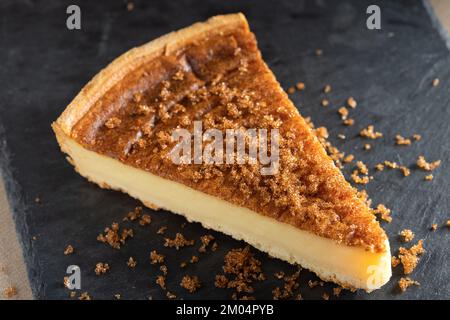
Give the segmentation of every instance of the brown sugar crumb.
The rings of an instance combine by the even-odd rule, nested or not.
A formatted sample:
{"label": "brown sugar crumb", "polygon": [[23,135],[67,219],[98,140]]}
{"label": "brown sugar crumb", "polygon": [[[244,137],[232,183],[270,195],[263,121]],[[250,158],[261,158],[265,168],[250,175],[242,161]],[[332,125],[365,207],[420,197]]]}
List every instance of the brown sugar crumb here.
{"label": "brown sugar crumb", "polygon": [[149,225],[151,222],[151,216],[147,214],[144,214],[139,221],[139,225],[144,226]]}
{"label": "brown sugar crumb", "polygon": [[447,220],[446,222],[446,226],[449,227],[450,227],[450,220]]}
{"label": "brown sugar crumb", "polygon": [[321,104],[324,108],[325,107],[329,106],[329,100],[325,99],[323,99],[321,100]]}
{"label": "brown sugar crumb", "polygon": [[304,90],[305,90],[305,83],[301,82],[298,82],[296,85],[297,90],[301,91]]}
{"label": "brown sugar crumb", "polygon": [[123,220],[128,220],[133,221],[137,220],[141,217],[143,209],[141,208],[143,207],[138,206],[132,211],[128,212],[126,218]]}
{"label": "brown sugar crumb", "polygon": [[392,268],[393,268],[397,267],[400,263],[400,259],[396,258],[398,257],[392,256],[391,259],[391,264]]}
{"label": "brown sugar crumb", "polygon": [[215,286],[218,288],[227,288],[228,282],[229,282],[228,278],[224,275],[216,275],[215,278]]}
{"label": "brown sugar crumb", "polygon": [[116,117],[112,117],[105,122],[105,126],[109,129],[113,129],[121,125],[121,120],[120,119]]}
{"label": "brown sugar crumb", "polygon": [[354,159],[354,155],[350,154],[346,156],[345,156],[343,160],[344,163],[349,163],[353,161]]}
{"label": "brown sugar crumb", "polygon": [[347,108],[345,107],[341,107],[338,109],[338,113],[340,114],[342,120],[346,120],[348,116],[349,113]]}
{"label": "brown sugar crumb", "polygon": [[180,263],[180,268],[185,268],[187,266],[187,262],[184,262]]}
{"label": "brown sugar crumb", "polygon": [[380,163],[375,166],[375,167],[377,171],[383,171],[384,169],[384,164]]}
{"label": "brown sugar crumb", "polygon": [[401,231],[400,234],[403,238],[404,243],[405,242],[409,242],[412,241],[415,235],[414,234],[411,230],[407,229],[405,229]]}
{"label": "brown sugar crumb", "polygon": [[165,277],[161,275],[160,275],[158,276],[157,276],[156,280],[156,284],[158,284],[164,291],[166,288]]}
{"label": "brown sugar crumb", "polygon": [[384,221],[390,222],[392,221],[392,217],[390,216],[391,212],[391,210],[386,207],[382,204],[378,204],[378,206],[373,210],[375,215],[380,215],[381,219],[386,220]]}
{"label": "brown sugar crumb", "polygon": [[130,268],[135,268],[137,264],[137,262],[133,257],[129,257],[129,258],[127,262],[127,266]]}
{"label": "brown sugar crumb", "polygon": [[167,290],[166,296],[167,298],[173,300],[171,299],[176,299],[177,297],[176,295],[168,291]]}
{"label": "brown sugar crumb", "polygon": [[351,126],[354,125],[354,121],[355,123],[354,119],[350,118],[346,119],[343,121],[343,124],[347,126]]}
{"label": "brown sugar crumb", "polygon": [[164,235],[167,229],[167,228],[166,226],[162,226],[164,227],[160,227],[157,231],[157,234]]}
{"label": "brown sugar crumb", "polygon": [[428,174],[430,175],[426,175],[424,179],[427,181],[432,181],[434,177],[432,174]]}
{"label": "brown sugar crumb", "polygon": [[92,300],[91,296],[87,293],[89,292],[83,292],[78,299],[81,300]]}
{"label": "brown sugar crumb", "polygon": [[404,274],[408,274],[412,273],[412,272],[417,265],[419,260],[418,255],[420,255],[424,253],[423,244],[423,240],[419,240],[417,244],[413,246],[409,249],[402,247],[399,248],[399,258],[403,266],[404,270]]}
{"label": "brown sugar crumb", "polygon": [[302,270],[298,270],[295,272],[290,276],[286,276],[284,277],[284,281],[283,288],[277,287],[272,291],[273,297],[274,300],[287,299],[292,298],[294,295],[294,291],[299,287],[299,283],[298,280],[300,276],[300,271]]}
{"label": "brown sugar crumb", "polygon": [[392,169],[396,169],[398,168],[398,164],[395,162],[393,162],[385,160],[384,163],[384,165],[388,168]]}
{"label": "brown sugar crumb", "polygon": [[441,161],[439,160],[433,161],[435,162],[428,163],[423,156],[419,156],[417,162],[417,166],[422,169],[426,171],[431,171],[435,169],[440,166]]}
{"label": "brown sugar crumb", "polygon": [[361,130],[360,132],[360,136],[370,139],[375,139],[383,137],[383,133],[374,131],[374,126],[372,125],[370,125],[366,128]]}
{"label": "brown sugar crumb", "polygon": [[357,184],[368,184],[370,180],[369,176],[362,176],[364,177],[359,176],[359,174],[358,170],[354,170],[351,175],[352,180]]}
{"label": "brown sugar crumb", "polygon": [[194,255],[194,256],[191,257],[190,262],[192,264],[197,263],[199,261],[199,257]]}
{"label": "brown sugar crumb", "polygon": [[123,229],[121,233],[120,232],[120,226],[119,224],[114,222],[110,227],[105,228],[104,233],[106,234],[102,234],[98,235],[97,240],[103,243],[105,243],[109,245],[115,249],[120,249],[121,245],[125,244],[126,240],[130,237],[132,238],[134,235],[134,233],[132,229]]}
{"label": "brown sugar crumb", "polygon": [[411,145],[411,139],[407,138],[405,138],[402,136],[398,134],[397,134],[395,138],[396,138],[396,144],[399,145]]}
{"label": "brown sugar crumb", "polygon": [[164,246],[167,247],[175,247],[177,251],[178,249],[186,246],[190,246],[194,245],[195,240],[187,240],[181,233],[177,233],[175,238],[173,239],[165,238],[165,242]]}
{"label": "brown sugar crumb", "polygon": [[328,93],[331,92],[332,89],[331,86],[328,84],[324,86],[323,91],[324,93]]}
{"label": "brown sugar crumb", "polygon": [[215,241],[212,245],[211,250],[213,252],[217,251],[218,247],[218,243],[216,242]]}
{"label": "brown sugar crumb", "polygon": [[347,137],[343,134],[339,134],[336,136],[340,139],[345,140],[346,138]]}
{"label": "brown sugar crumb", "polygon": [[168,269],[166,265],[161,265],[160,268],[160,270],[163,274],[165,277],[168,273]]}
{"label": "brown sugar crumb", "polygon": [[323,50],[318,48],[315,50],[316,57],[317,56],[322,56],[323,54]]}
{"label": "brown sugar crumb", "polygon": [[285,273],[282,271],[278,271],[280,272],[276,272],[274,275],[277,279],[281,279],[285,277]]}
{"label": "brown sugar crumb", "polygon": [[369,144],[364,144],[363,148],[365,149],[363,150],[370,150],[371,149],[371,145]]}
{"label": "brown sugar crumb", "polygon": [[159,264],[164,263],[164,256],[160,254],[158,254],[156,250],[152,250],[154,251],[151,251],[150,258],[151,264]]}
{"label": "brown sugar crumb", "polygon": [[74,298],[76,297],[76,291],[71,291],[69,294],[69,298],[73,299]]}
{"label": "brown sugar crumb", "polygon": [[440,82],[439,78],[436,78],[432,80],[432,86],[435,87],[439,85],[440,83]]}
{"label": "brown sugar crumb", "polygon": [[100,262],[96,264],[95,270],[94,270],[96,275],[98,276],[106,273],[110,268],[108,263],[104,263]]}
{"label": "brown sugar crumb", "polygon": [[204,235],[200,237],[201,243],[201,247],[197,250],[202,253],[206,252],[206,249],[209,244],[215,239],[214,236],[210,235]]}
{"label": "brown sugar crumb", "polygon": [[120,300],[121,298],[121,294],[115,294],[114,297],[116,300]]}
{"label": "brown sugar crumb", "polygon": [[433,231],[433,232],[437,230],[438,225],[435,223],[433,225],[432,223],[431,229],[430,227],[431,231]]}
{"label": "brown sugar crumb", "polygon": [[196,276],[191,276],[187,275],[182,278],[180,285],[180,286],[187,290],[189,293],[193,293],[197,291],[201,286],[201,284],[198,277]]}
{"label": "brown sugar crumb", "polygon": [[7,299],[13,298],[13,297],[17,295],[17,290],[16,288],[12,286],[7,286],[3,291],[3,297]]}
{"label": "brown sugar crumb", "polygon": [[323,300],[329,300],[330,297],[328,293],[323,293],[322,296]]}
{"label": "brown sugar crumb", "polygon": [[74,249],[72,245],[68,245],[65,249],[64,251],[64,255],[71,255],[74,251]]}
{"label": "brown sugar crumb", "polygon": [[410,171],[409,168],[408,168],[405,166],[399,166],[398,168],[406,178],[408,176],[410,175]]}
{"label": "brown sugar crumb", "polygon": [[295,87],[289,87],[287,90],[287,91],[289,94],[293,94],[295,91]]}
{"label": "brown sugar crumb", "polygon": [[314,280],[309,280],[308,283],[309,288],[311,288],[311,289],[319,285],[319,281],[316,280],[312,281]]}
{"label": "brown sugar crumb", "polygon": [[359,170],[362,174],[367,175],[369,174],[369,171],[366,165],[361,161],[357,161],[356,165]]}
{"label": "brown sugar crumb", "polygon": [[420,141],[422,138],[423,137],[419,134],[415,134],[414,133],[413,138],[415,141]]}
{"label": "brown sugar crumb", "polygon": [[336,287],[334,288],[333,289],[333,295],[337,297],[339,297],[342,291],[342,287]]}
{"label": "brown sugar crumb", "polygon": [[356,100],[352,97],[349,97],[347,100],[347,104],[349,107],[354,109],[355,107],[356,109],[357,104]]}
{"label": "brown sugar crumb", "polygon": [[63,284],[65,288],[70,289],[70,283],[69,276],[68,278],[67,276],[63,278]]}
{"label": "brown sugar crumb", "polygon": [[402,292],[405,292],[407,288],[413,285],[421,286],[420,285],[420,283],[416,281],[412,280],[408,277],[403,278],[403,276],[398,282],[399,287]]}
{"label": "brown sugar crumb", "polygon": [[[230,251],[225,255],[224,260],[223,271],[227,274],[235,277],[227,281],[227,288],[232,288],[236,290],[236,293],[253,293],[254,290],[251,283],[256,280],[261,281],[265,280],[265,276],[262,272],[261,266],[261,262],[254,257],[248,245],[244,248],[234,249]],[[216,287],[219,283],[217,282],[224,280],[224,277],[216,277]]]}

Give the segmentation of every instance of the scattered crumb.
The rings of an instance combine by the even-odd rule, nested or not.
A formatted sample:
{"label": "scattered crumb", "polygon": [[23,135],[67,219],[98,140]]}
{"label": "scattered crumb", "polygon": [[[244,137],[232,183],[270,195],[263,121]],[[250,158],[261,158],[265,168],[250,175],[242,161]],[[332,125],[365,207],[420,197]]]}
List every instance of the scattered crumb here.
{"label": "scattered crumb", "polygon": [[103,274],[105,274],[110,268],[108,263],[104,263],[100,262],[98,263],[97,263],[94,271],[97,276]]}
{"label": "scattered crumb", "polygon": [[76,291],[71,291],[69,294],[69,298],[73,299],[74,298],[76,297]]}
{"label": "scattered crumb", "polygon": [[280,272],[276,272],[274,275],[277,279],[281,279],[284,278],[285,274],[283,271],[278,271]]}
{"label": "scattered crumb", "polygon": [[446,222],[446,226],[449,227],[450,227],[450,220],[447,220]]}
{"label": "scattered crumb", "polygon": [[159,264],[164,263],[164,259],[165,259],[164,255],[158,254],[156,250],[152,250],[154,251],[151,251],[150,258],[151,264]]}
{"label": "scattered crumb", "polygon": [[345,107],[341,107],[338,109],[338,113],[340,114],[342,120],[346,120],[348,116],[349,112],[347,108]]}
{"label": "scattered crumb", "polygon": [[380,138],[384,135],[380,132],[378,132],[374,131],[374,126],[372,125],[370,125],[366,128],[361,130],[360,132],[360,136],[371,139],[375,139]]}
{"label": "scattered crumb", "polygon": [[186,262],[182,262],[180,265],[181,268],[185,268],[187,265],[187,263]]}
{"label": "scattered crumb", "polygon": [[216,275],[215,278],[215,286],[218,288],[227,288],[228,282],[229,282],[228,278],[224,275]]}
{"label": "scattered crumb", "polygon": [[428,174],[430,175],[426,175],[424,179],[428,181],[432,181],[434,177],[432,174]]}
{"label": "scattered crumb", "polygon": [[137,206],[139,207],[134,207],[136,208],[132,211],[128,212],[126,218],[123,220],[127,220],[134,221],[140,218],[142,214],[143,209],[141,208],[143,207]]}
{"label": "scattered crumb", "polygon": [[396,138],[396,144],[399,145],[411,145],[411,139],[407,138],[405,138],[402,136],[398,134],[397,134],[395,138]]}
{"label": "scattered crumb", "polygon": [[35,197],[34,201],[36,201],[34,202],[40,204],[41,202],[41,198],[39,197]]}
{"label": "scattered crumb", "polygon": [[357,184],[368,184],[370,180],[369,176],[362,176],[364,177],[359,176],[359,174],[358,170],[354,170],[351,175],[352,180]]}
{"label": "scattered crumb", "polygon": [[415,235],[414,234],[411,230],[407,229],[405,229],[401,231],[400,234],[403,238],[404,243],[405,242],[409,242],[412,241]]}
{"label": "scattered crumb", "polygon": [[364,144],[363,148],[365,149],[363,150],[370,150],[371,149],[371,145],[369,144]]}
{"label": "scattered crumb", "polygon": [[202,253],[206,252],[206,249],[209,244],[215,239],[214,236],[207,234],[209,235],[204,235],[200,237],[201,243],[201,247],[197,250]]}
{"label": "scattered crumb", "polygon": [[150,215],[146,214],[144,214],[139,221],[139,224],[142,226],[149,225],[151,223],[151,219]]}
{"label": "scattered crumb", "polygon": [[302,82],[298,82],[296,85],[297,90],[301,91],[304,90],[305,90],[305,84]]}
{"label": "scattered crumb", "polygon": [[106,243],[115,249],[120,249],[121,245],[125,244],[126,238],[127,240],[130,236],[131,238],[135,235],[132,229],[123,229],[121,233],[120,232],[120,226],[118,223],[114,222],[115,223],[112,223],[111,227],[106,227],[104,231],[106,233],[104,234],[99,234],[97,238],[97,240],[101,242]]}
{"label": "scattered crumb", "polygon": [[137,264],[137,262],[133,257],[129,257],[129,258],[127,262],[127,266],[130,268],[135,268]]}
{"label": "scattered crumb", "polygon": [[63,284],[65,288],[70,289],[70,285],[69,276],[68,278],[67,276],[63,278]]}
{"label": "scattered crumb", "polygon": [[157,232],[157,234],[164,235],[167,229],[167,227],[165,226],[161,227],[160,227]]}
{"label": "scattered crumb", "polygon": [[431,171],[435,169],[440,166],[441,161],[439,160],[433,161],[435,162],[428,163],[422,155],[418,157],[417,164],[418,167],[426,171]]}
{"label": "scattered crumb", "polygon": [[74,249],[72,245],[68,245],[65,249],[64,251],[64,255],[71,255],[74,251]]}
{"label": "scattered crumb", "polygon": [[399,166],[398,169],[402,172],[405,177],[410,175],[410,171],[409,168],[408,168],[405,166]]}
{"label": "scattered crumb", "polygon": [[218,247],[218,243],[216,242],[215,241],[212,245],[211,250],[213,252],[217,251]]}
{"label": "scattered crumb", "polygon": [[346,156],[345,157],[343,160],[344,163],[349,163],[353,161],[354,159],[354,155],[350,154]]}
{"label": "scattered crumb", "polygon": [[16,288],[12,286],[8,286],[3,290],[3,294],[4,298],[9,299],[17,295],[17,290]]}
{"label": "scattered crumb", "polygon": [[399,248],[399,258],[403,266],[404,270],[404,274],[408,274],[412,273],[412,272],[417,265],[419,260],[418,255],[420,255],[424,253],[423,244],[423,240],[419,240],[417,244],[413,246],[409,249],[402,247]]}
{"label": "scattered crumb", "polygon": [[198,256],[195,256],[195,255],[191,257],[190,262],[192,264],[197,263],[199,260]]}
{"label": "scattered crumb", "polygon": [[308,283],[308,285],[311,289],[319,285],[319,281],[315,280],[316,281],[309,280]]}
{"label": "scattered crumb", "polygon": [[398,257],[392,256],[391,259],[391,265],[393,268],[397,267],[400,263],[400,259],[396,258]]}
{"label": "scattered crumb", "polygon": [[168,291],[167,290],[166,297],[169,299],[176,299],[177,297],[176,295]]}
{"label": "scattered crumb", "polygon": [[116,300],[120,300],[121,298],[121,294],[115,294],[114,297]]}
{"label": "scattered crumb", "polygon": [[432,86],[435,87],[439,85],[440,83],[440,82],[439,78],[436,78],[432,80]]}
{"label": "scattered crumb", "polygon": [[411,285],[415,285],[420,286],[420,283],[416,281],[412,280],[408,277],[404,278],[402,277],[398,282],[399,287],[402,292],[405,292],[407,288],[411,286]]}
{"label": "scattered crumb", "polygon": [[325,99],[323,99],[321,100],[321,104],[324,108],[325,107],[329,106],[329,100]]}
{"label": "scattered crumb", "polygon": [[201,284],[197,276],[191,276],[187,275],[182,278],[180,285],[180,286],[187,290],[189,293],[193,293],[197,291],[197,289],[201,287]]}
{"label": "scattered crumb", "polygon": [[339,297],[342,291],[342,287],[336,287],[334,288],[333,289],[333,295],[337,297]]}
{"label": "scattered crumb", "polygon": [[376,170],[381,171],[385,170],[384,169],[384,164],[380,163],[375,166]]}
{"label": "scattered crumb", "polygon": [[289,94],[293,94],[295,91],[295,87],[289,87],[287,90],[287,91]]}
{"label": "scattered crumb", "polygon": [[323,54],[323,50],[318,48],[318,49],[315,50],[316,57],[317,56],[322,56]]}
{"label": "scattered crumb", "polygon": [[163,274],[165,277],[168,273],[168,269],[166,265],[161,265],[160,267],[160,271],[164,273]]}
{"label": "scattered crumb", "polygon": [[277,287],[272,291],[273,297],[274,300],[287,299],[292,298],[294,295],[294,291],[299,288],[299,282],[298,282],[300,274],[301,269],[299,269],[290,276],[286,276],[282,279],[284,280],[283,288]]}
{"label": "scattered crumb", "polygon": [[349,107],[354,109],[355,107],[356,109],[357,104],[356,100],[352,97],[349,97],[347,100],[347,104]]}
{"label": "scattered crumb", "polygon": [[343,124],[347,126],[351,126],[354,125],[354,119],[348,118],[350,119],[345,119],[343,122]]}
{"label": "scattered crumb", "polygon": [[361,161],[357,161],[356,165],[359,170],[362,174],[367,175],[369,174],[369,171],[366,165]]}
{"label": "scattered crumb", "polygon": [[414,133],[413,138],[415,141],[420,141],[422,138],[423,137],[419,134],[415,134]]}
{"label": "scattered crumb", "polygon": [[194,245],[195,240],[187,240],[181,233],[177,233],[175,238],[173,239],[165,238],[165,242],[164,246],[167,247],[175,247],[177,251],[178,249],[186,246],[190,246]]}
{"label": "scattered crumb", "polygon": [[332,89],[330,85],[329,84],[325,85],[325,86],[323,90],[324,93],[328,93],[331,92]]}
{"label": "scattered crumb", "polygon": [[347,138],[346,137],[344,134],[338,134],[337,136],[338,138],[343,140]]}
{"label": "scattered crumb", "polygon": [[375,215],[380,215],[381,219],[386,220],[384,221],[390,222],[392,221],[392,217],[390,216],[391,212],[391,210],[386,207],[382,204],[378,204],[378,206],[373,210]]}
{"label": "scattered crumb", "polygon": [[434,225],[433,223],[430,229],[432,230],[430,231],[436,231],[436,230],[438,226],[435,222]]}
{"label": "scattered crumb", "polygon": [[329,300],[330,297],[328,293],[323,293],[322,296],[323,300]]}
{"label": "scattered crumb", "polygon": [[78,299],[81,300],[92,300],[91,296],[87,293],[89,292],[83,292]]}
{"label": "scattered crumb", "polygon": [[158,276],[157,276],[156,280],[156,284],[157,284],[164,290],[166,289],[165,278],[164,276],[160,275]]}

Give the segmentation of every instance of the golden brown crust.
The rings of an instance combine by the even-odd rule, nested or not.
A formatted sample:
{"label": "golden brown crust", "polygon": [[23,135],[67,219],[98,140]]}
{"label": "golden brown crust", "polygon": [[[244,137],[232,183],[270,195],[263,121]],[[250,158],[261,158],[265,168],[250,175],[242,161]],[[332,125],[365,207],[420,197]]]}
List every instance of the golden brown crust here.
{"label": "golden brown crust", "polygon": [[[335,166],[308,125],[298,112],[261,58],[254,39],[243,16],[239,14],[211,18],[206,22],[167,35],[139,48],[134,49],[118,58],[91,81],[74,100],[53,126],[63,151],[65,151],[62,134],[75,140],[88,149],[117,159],[125,163],[250,209],[294,226],[348,245],[359,246],[378,252],[384,252],[386,236],[369,209]],[[164,160],[170,145],[168,132],[179,125],[188,127],[199,114],[202,120],[214,123],[216,128],[223,130],[229,127],[260,128],[279,127],[283,139],[281,143],[281,172],[275,176],[262,177],[253,166],[177,166]],[[127,89],[143,79],[147,95],[145,99],[149,105],[139,106],[140,98],[128,103],[131,91]],[[212,55],[213,64],[205,65],[205,69],[222,71],[223,80],[216,82],[213,78],[201,79],[202,65],[209,62]],[[169,114],[155,103],[161,105],[168,102],[180,106],[177,94],[186,98],[185,106],[181,105],[180,113]],[[140,126],[151,121],[149,113],[162,112],[158,114],[160,127],[147,135],[145,128]],[[179,78],[175,72],[184,59],[188,59],[188,70]],[[169,95],[171,80],[176,89]],[[118,99],[121,104],[117,107],[114,99]],[[145,116],[136,117],[141,111]],[[183,82],[183,76],[190,78]],[[138,138],[145,135],[147,140]],[[164,100],[167,93],[169,101]],[[154,91],[160,92],[155,97]],[[164,121],[165,115],[170,120]],[[224,67],[223,62],[230,64]]]}
{"label": "golden brown crust", "polygon": [[98,73],[80,92],[68,106],[56,121],[59,126],[66,135],[70,136],[73,127],[90,109],[95,103],[102,96],[125,76],[142,65],[161,55],[168,55],[173,53],[195,38],[201,37],[204,33],[217,33],[222,32],[239,27],[243,27],[249,29],[247,21],[242,13],[217,16],[211,18],[205,22],[201,23],[196,23],[186,28],[169,33],[148,43],[130,50],[118,57],[105,68]]}

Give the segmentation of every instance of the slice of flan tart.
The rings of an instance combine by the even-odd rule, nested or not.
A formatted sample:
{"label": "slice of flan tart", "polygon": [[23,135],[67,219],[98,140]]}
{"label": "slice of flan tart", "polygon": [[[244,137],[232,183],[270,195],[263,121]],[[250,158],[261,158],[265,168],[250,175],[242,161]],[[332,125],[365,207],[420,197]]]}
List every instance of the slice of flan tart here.
{"label": "slice of flan tart", "polygon": [[274,257],[300,265],[314,272],[324,280],[333,281],[347,288],[377,289],[387,282],[391,275],[389,242],[371,210],[334,164],[313,132],[294,106],[262,59],[255,38],[242,14],[219,16],[166,35],[125,53],[96,75],[81,91],[52,126],[62,150],[80,174],[101,187],[122,190],[151,208],[164,208],[210,228],[243,240]]}

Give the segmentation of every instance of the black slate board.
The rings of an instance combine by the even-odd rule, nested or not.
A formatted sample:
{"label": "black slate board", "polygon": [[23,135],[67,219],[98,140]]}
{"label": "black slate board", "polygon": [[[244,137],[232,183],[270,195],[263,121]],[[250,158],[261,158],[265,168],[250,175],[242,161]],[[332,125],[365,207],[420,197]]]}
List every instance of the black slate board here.
{"label": "black slate board", "polygon": [[[97,234],[113,221],[120,221],[138,202],[118,192],[102,190],[78,176],[64,159],[49,126],[85,83],[112,59],[127,50],[166,33],[217,14],[242,11],[246,14],[264,57],[284,87],[303,80],[308,88],[303,95],[293,94],[292,98],[304,116],[311,116],[315,123],[329,127],[332,142],[345,152],[353,153],[371,167],[386,159],[409,165],[412,175],[404,179],[398,171],[377,172],[367,189],[375,204],[384,203],[393,210],[393,223],[383,224],[389,235],[393,252],[401,245],[397,232],[410,227],[416,234],[416,239],[425,239],[426,253],[412,276],[423,285],[399,295],[396,285],[402,269],[396,268],[391,283],[369,295],[363,292],[342,294],[344,299],[371,299],[450,298],[449,230],[442,226],[434,234],[428,230],[433,222],[442,225],[449,217],[450,172],[448,162],[450,147],[450,56],[421,1],[195,1],[135,1],[135,9],[128,13],[125,1],[0,1],[0,90],[1,166],[22,244],[34,296],[40,299],[68,298],[68,293],[61,283],[68,265],[77,263],[82,269],[82,289],[97,299],[108,299],[118,292],[125,299],[165,298],[164,292],[154,284],[158,268],[149,264],[149,251],[155,249],[166,255],[169,272],[166,286],[182,299],[230,298],[231,291],[213,288],[214,274],[220,273],[225,251],[245,245],[219,233],[212,232],[219,244],[219,252],[202,255],[199,263],[180,270],[178,265],[195,253],[198,246],[176,252],[163,246],[163,239],[154,232],[161,226],[168,226],[168,235],[172,237],[186,220],[181,217],[163,211],[151,212],[153,221],[150,227],[136,227],[136,236],[118,252],[96,241]],[[257,298],[271,298],[274,287],[281,284],[272,274],[277,271],[294,272],[294,267],[254,250],[270,280],[255,285]],[[357,124],[349,128],[342,126],[336,111],[351,94],[360,103],[353,113]],[[424,182],[425,173],[414,168],[415,159],[422,153],[429,159],[443,159],[443,164],[434,173],[433,182]],[[362,151],[364,140],[358,137],[359,130],[370,123],[384,133],[384,138],[374,142],[372,151]],[[303,270],[300,291],[305,299],[319,298],[334,287],[331,283],[311,290],[306,282],[316,276]],[[79,4],[82,11],[82,31],[70,31],[65,28],[66,8],[71,3]],[[365,25],[366,7],[374,3],[380,5],[382,12],[382,31],[368,31]],[[185,273],[199,276],[204,285],[196,294],[188,295],[178,284]],[[424,139],[408,147],[394,146],[394,136],[398,133],[408,136],[419,132]],[[188,239],[196,239],[208,232],[198,224],[188,224],[182,231]],[[108,274],[98,279],[92,270],[98,261],[108,262],[113,267]],[[325,97],[321,90],[327,82],[333,87],[328,108],[320,107],[320,100]],[[135,270],[128,269],[125,263],[130,255],[139,261]],[[77,251],[69,257],[61,254],[69,242]],[[435,76],[441,78],[441,85],[433,88],[430,83]],[[315,48],[323,49],[323,56],[315,57]],[[337,139],[338,132],[347,135],[346,141]],[[33,201],[38,195],[43,200],[40,205]]]}

